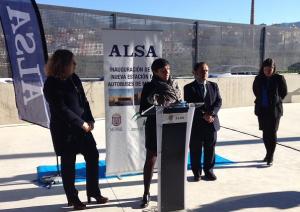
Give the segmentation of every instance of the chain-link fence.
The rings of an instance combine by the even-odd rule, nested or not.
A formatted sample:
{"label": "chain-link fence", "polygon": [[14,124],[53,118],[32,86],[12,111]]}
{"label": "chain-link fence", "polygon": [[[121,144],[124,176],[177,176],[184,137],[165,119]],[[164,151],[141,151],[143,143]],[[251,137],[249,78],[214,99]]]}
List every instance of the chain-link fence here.
{"label": "chain-link fence", "polygon": [[[102,29],[132,29],[155,30],[162,31],[163,49],[163,57],[168,59],[171,64],[173,75],[178,77],[183,76],[191,76],[193,64],[197,61],[205,61],[211,66],[211,72],[218,73],[248,74],[257,72],[261,63],[264,58],[270,57],[274,58],[280,71],[288,71],[299,72],[300,68],[300,29],[281,28],[277,27],[256,26],[250,25],[193,20],[159,17],[89,10],[45,5],[39,5],[47,43],[48,52],[50,56],[57,48],[66,48],[71,50],[76,56],[78,65],[76,70],[82,78],[103,78],[103,56]],[[11,75],[2,30],[0,26],[0,77],[10,77]]]}

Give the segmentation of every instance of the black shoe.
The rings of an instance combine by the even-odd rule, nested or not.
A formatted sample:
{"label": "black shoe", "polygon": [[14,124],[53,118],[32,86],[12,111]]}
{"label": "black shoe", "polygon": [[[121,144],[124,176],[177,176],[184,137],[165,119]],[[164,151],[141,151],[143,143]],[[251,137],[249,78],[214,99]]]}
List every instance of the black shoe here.
{"label": "black shoe", "polygon": [[142,200],[142,202],[140,206],[141,208],[145,208],[148,207],[150,200],[150,193],[146,194],[144,194]]}
{"label": "black shoe", "polygon": [[94,198],[96,201],[95,205],[96,204],[103,204],[107,203],[109,199],[108,198],[101,195],[97,196],[89,196],[87,197],[88,201],[88,203],[91,203],[91,198]]}
{"label": "black shoe", "polygon": [[262,161],[263,162],[267,162],[267,157],[266,155]]}
{"label": "black shoe", "polygon": [[209,181],[214,181],[218,178],[216,176],[213,172],[209,172],[208,174],[207,172],[203,178],[204,180]]}
{"label": "black shoe", "polygon": [[198,176],[194,176],[194,180],[195,182],[199,182],[200,181],[200,177]]}
{"label": "black shoe", "polygon": [[271,158],[267,160],[267,164],[268,166],[272,166],[273,164],[273,158]]}
{"label": "black shoe", "polygon": [[86,205],[80,201],[80,200],[78,197],[73,200],[68,202],[68,206],[73,206],[73,209],[76,210],[82,210],[86,209]]}
{"label": "black shoe", "polygon": [[[73,203],[72,198],[67,196],[67,202],[68,200],[67,206],[69,207],[73,206]],[[75,190],[75,195],[74,196],[78,198],[78,190]]]}

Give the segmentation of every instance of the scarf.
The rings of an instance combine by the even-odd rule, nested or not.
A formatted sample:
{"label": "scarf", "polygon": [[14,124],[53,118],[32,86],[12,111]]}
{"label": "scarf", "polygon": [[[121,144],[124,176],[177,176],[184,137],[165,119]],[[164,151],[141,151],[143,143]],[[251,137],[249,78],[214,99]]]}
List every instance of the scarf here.
{"label": "scarf", "polygon": [[168,81],[164,81],[155,75],[153,75],[151,83],[154,85],[154,89],[152,93],[148,98],[148,100],[151,104],[167,106],[173,103],[181,101],[181,95],[178,84],[170,77]]}

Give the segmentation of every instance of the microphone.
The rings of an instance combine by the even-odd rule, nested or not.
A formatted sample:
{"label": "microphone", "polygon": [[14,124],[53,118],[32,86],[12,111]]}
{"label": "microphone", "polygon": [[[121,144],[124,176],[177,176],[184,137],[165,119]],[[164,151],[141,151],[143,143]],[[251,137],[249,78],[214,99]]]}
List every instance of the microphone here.
{"label": "microphone", "polygon": [[149,111],[155,107],[155,105],[153,105],[144,111],[142,111],[141,115],[143,115],[147,113]]}
{"label": "microphone", "polygon": [[203,106],[204,104],[204,102],[198,102],[194,103],[188,103],[189,107],[193,107],[197,108]]}

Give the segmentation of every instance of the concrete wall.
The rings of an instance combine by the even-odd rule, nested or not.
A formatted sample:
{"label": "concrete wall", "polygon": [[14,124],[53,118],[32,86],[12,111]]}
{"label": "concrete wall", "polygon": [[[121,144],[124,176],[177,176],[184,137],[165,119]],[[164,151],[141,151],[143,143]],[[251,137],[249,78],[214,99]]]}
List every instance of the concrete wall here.
{"label": "concrete wall", "polygon": [[[239,76],[235,77],[212,78],[208,80],[210,80],[218,83],[223,101],[223,105],[222,108],[240,107],[247,106],[252,106],[254,101],[254,96],[252,92],[252,84],[255,76]],[[15,98],[13,85],[5,83],[0,83],[0,125],[15,124],[26,123],[19,120],[15,102]],[[104,118],[105,111],[104,104],[104,84],[102,80],[97,82],[87,82],[83,83],[86,93],[88,99],[90,103],[91,109],[95,118]],[[293,102],[300,102],[300,74],[286,74],[285,76],[288,86],[288,94],[284,101],[284,102],[288,103]],[[192,81],[194,79],[180,79],[178,81],[181,88],[186,84]]]}
{"label": "concrete wall", "polygon": [[[13,84],[9,83],[1,83],[0,81],[0,125],[15,124],[19,124],[26,123],[26,122],[19,120],[17,108],[16,109],[15,96],[14,91]],[[89,101],[91,109],[93,113],[94,117],[98,118],[99,117],[104,117],[104,83],[100,81],[96,82],[91,82],[83,83],[84,88],[86,93],[86,95]]]}

